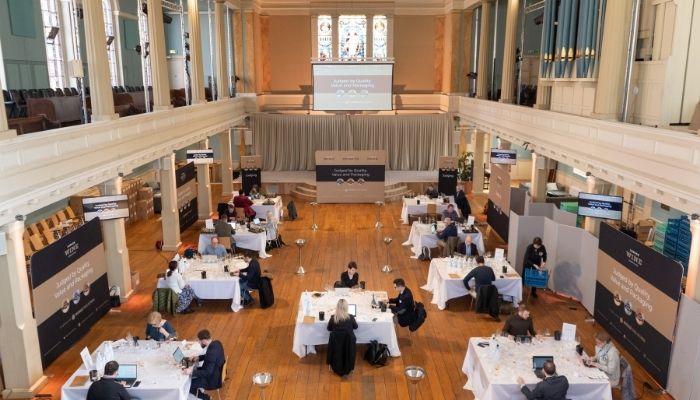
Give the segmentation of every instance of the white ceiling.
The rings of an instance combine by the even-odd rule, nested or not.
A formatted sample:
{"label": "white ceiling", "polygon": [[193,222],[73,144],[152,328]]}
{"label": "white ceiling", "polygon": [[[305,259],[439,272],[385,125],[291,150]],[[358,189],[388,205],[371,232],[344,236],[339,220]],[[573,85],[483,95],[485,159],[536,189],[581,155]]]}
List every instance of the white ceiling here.
{"label": "white ceiling", "polygon": [[226,0],[229,4],[236,8],[253,8],[264,14],[307,14],[326,13],[379,12],[395,14],[440,14],[450,10],[469,8],[480,3],[480,0],[362,0],[346,0],[342,1],[328,0]]}

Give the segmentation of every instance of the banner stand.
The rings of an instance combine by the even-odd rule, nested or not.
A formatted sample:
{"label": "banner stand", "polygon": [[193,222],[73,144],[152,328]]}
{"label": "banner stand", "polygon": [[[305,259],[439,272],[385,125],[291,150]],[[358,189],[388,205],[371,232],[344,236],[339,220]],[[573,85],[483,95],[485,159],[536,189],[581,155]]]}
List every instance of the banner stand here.
{"label": "banner stand", "polygon": [[262,171],[262,157],[258,155],[253,156],[242,156],[240,161],[241,165],[241,176],[242,188],[245,194],[248,195],[253,186],[257,185],[259,191],[262,187],[262,181],[261,177]]}
{"label": "banner stand", "polygon": [[458,178],[458,158],[450,156],[443,156],[439,158],[438,165],[438,192],[448,196],[454,196],[456,193],[456,189]]}

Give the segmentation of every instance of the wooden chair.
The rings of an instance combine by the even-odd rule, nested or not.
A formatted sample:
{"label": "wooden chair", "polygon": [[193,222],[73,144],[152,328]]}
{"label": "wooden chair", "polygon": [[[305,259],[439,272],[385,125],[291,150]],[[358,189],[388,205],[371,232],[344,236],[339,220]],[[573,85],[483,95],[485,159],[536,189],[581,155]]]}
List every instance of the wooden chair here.
{"label": "wooden chair", "polygon": [[456,251],[459,241],[459,237],[455,236],[448,238],[445,246],[442,250],[442,256],[445,257],[450,257],[454,255]]}
{"label": "wooden chair", "polygon": [[236,218],[238,222],[243,222],[246,220],[245,209],[241,207],[237,207],[235,208]]}
{"label": "wooden chair", "polygon": [[218,400],[221,400],[221,390],[225,384],[225,381],[227,377],[227,370],[228,358],[226,355],[225,360],[225,361],[222,367],[221,376],[221,386],[217,388],[211,388],[207,389],[201,388],[199,390],[200,393],[206,393],[207,391],[211,391],[216,390]]}
{"label": "wooden chair", "polygon": [[30,239],[31,246],[33,251],[38,251],[44,248],[45,246],[40,236],[36,235],[30,235],[29,239]]}
{"label": "wooden chair", "polygon": [[233,250],[232,244],[231,237],[221,236],[218,237],[219,244],[223,245],[227,250],[228,251],[229,250],[233,253],[235,253],[234,248]]}

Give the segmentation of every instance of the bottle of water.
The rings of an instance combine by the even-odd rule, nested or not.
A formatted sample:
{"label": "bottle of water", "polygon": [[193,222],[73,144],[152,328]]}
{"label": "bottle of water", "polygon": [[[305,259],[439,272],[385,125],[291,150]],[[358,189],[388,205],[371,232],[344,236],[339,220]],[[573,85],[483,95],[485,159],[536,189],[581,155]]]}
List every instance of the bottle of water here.
{"label": "bottle of water", "polygon": [[372,299],[371,306],[373,308],[377,308],[378,306],[378,304],[375,297],[375,296],[374,292],[372,295]]}

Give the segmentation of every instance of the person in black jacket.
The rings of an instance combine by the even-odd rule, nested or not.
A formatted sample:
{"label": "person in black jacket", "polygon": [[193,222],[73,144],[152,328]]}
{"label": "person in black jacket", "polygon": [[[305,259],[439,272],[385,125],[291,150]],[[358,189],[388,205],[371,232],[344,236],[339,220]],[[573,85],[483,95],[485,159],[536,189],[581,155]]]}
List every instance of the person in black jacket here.
{"label": "person in black jacket", "polygon": [[259,263],[252,253],[247,252],[244,256],[244,261],[248,263],[248,267],[238,270],[241,276],[240,283],[240,287],[243,304],[245,306],[252,305],[253,300],[249,292],[250,289],[259,289],[261,280],[261,269]]}
{"label": "person in black jacket", "polygon": [[506,321],[502,330],[503,333],[512,336],[528,336],[526,335],[536,336],[536,333],[532,319],[530,317],[530,313],[524,304],[520,304],[518,308],[517,314],[510,316]]}
{"label": "person in black jacket", "polygon": [[[531,268],[541,270],[545,268],[545,264],[547,260],[547,254],[545,246],[542,243],[542,239],[539,237],[535,237],[532,244],[528,245],[525,252],[523,264],[523,268]],[[538,297],[536,293],[536,288],[531,288],[531,295],[534,299]]]}
{"label": "person in black jacket", "polygon": [[471,213],[470,205],[466,195],[461,184],[457,188],[457,192],[455,196],[455,202],[462,215],[462,218],[467,219]]}
{"label": "person in black jacket", "polygon": [[350,288],[355,288],[359,286],[359,275],[357,272],[357,265],[355,261],[350,261],[347,267],[347,271],[342,272],[340,279],[341,287]]}
{"label": "person in black jacket", "polygon": [[192,376],[192,380],[190,388],[190,393],[201,399],[209,400],[210,396],[204,393],[198,393],[199,389],[214,389],[222,387],[222,376],[223,366],[225,362],[225,355],[223,347],[220,341],[211,339],[211,335],[207,328],[199,331],[197,335],[199,344],[206,349],[205,354],[193,357],[190,360],[194,362],[204,361],[201,367],[191,367],[184,370],[184,373]]}
{"label": "person in black jacket", "polygon": [[465,238],[465,243],[460,243],[459,248],[459,252],[464,255],[468,257],[474,257],[479,255],[477,246],[473,243],[473,239],[471,234],[467,234]]}
{"label": "person in black jacket", "polygon": [[359,327],[353,315],[349,314],[348,309],[348,302],[344,299],[340,299],[337,304],[336,311],[330,318],[326,329],[331,332],[327,357],[327,363],[332,370],[337,374],[341,376],[347,375],[354,370],[356,347],[356,339],[354,331]]}
{"label": "person in black jacket", "polygon": [[425,195],[432,199],[439,197],[439,194],[432,184],[429,184],[424,193]]}
{"label": "person in black jacket", "polygon": [[404,280],[402,278],[398,278],[393,281],[394,286],[398,293],[398,297],[389,299],[389,305],[392,311],[395,315],[395,319],[399,324],[400,326],[405,327],[411,324],[415,319],[415,305],[411,290],[407,288],[406,289]]}
{"label": "person in black jacket", "polygon": [[126,390],[124,385],[117,380],[119,365],[117,361],[110,361],[105,364],[104,370],[104,374],[101,379],[91,384],[87,394],[86,400],[130,400],[131,397]]}
{"label": "person in black jacket", "polygon": [[475,279],[475,290],[478,291],[481,286],[492,285],[496,279],[495,274],[492,268],[485,265],[484,257],[478,256],[476,259],[477,267],[468,273],[463,280],[464,285],[468,291],[472,290],[469,284],[470,279]]}
{"label": "person in black jacket", "polygon": [[554,363],[550,361],[546,361],[543,366],[544,379],[538,383],[532,391],[526,386],[523,378],[519,376],[517,379],[517,383],[521,386],[521,392],[525,395],[528,400],[565,400],[569,385],[567,378],[556,374],[556,367]]}

